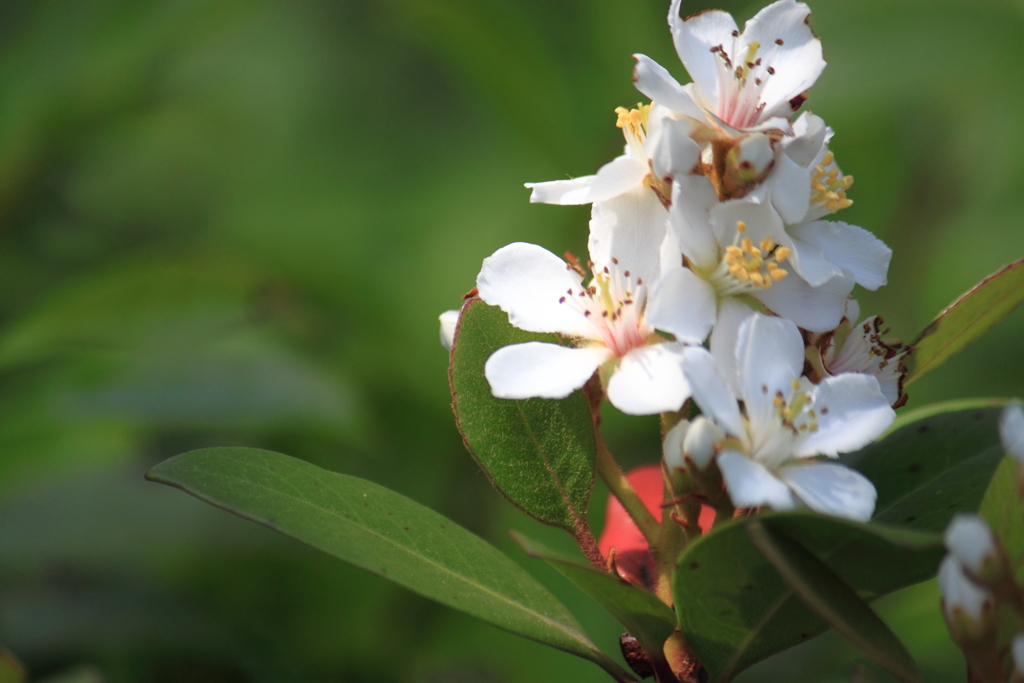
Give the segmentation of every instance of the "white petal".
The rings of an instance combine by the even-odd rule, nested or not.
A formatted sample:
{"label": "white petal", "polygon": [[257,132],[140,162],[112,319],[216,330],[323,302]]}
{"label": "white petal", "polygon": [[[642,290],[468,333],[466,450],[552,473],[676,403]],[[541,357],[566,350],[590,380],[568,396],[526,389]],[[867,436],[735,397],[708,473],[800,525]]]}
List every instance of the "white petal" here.
{"label": "white petal", "polygon": [[793,236],[822,250],[831,263],[852,273],[856,282],[867,289],[875,290],[887,283],[887,272],[892,254],[891,249],[871,233],[857,226],[841,222],[815,221],[790,229]]}
{"label": "white petal", "polygon": [[710,210],[719,204],[718,196],[708,178],[700,175],[680,175],[674,179],[672,187],[672,204],[670,208],[669,225],[682,252],[699,268],[709,269],[715,267],[719,259],[719,245],[711,226]]}
{"label": "white petal", "polygon": [[813,394],[813,408],[816,412],[818,429],[813,433],[802,433],[794,447],[796,457],[807,457],[815,455],[833,456],[857,450],[872,442],[886,430],[896,417],[886,397],[881,393],[876,377],[855,372],[826,378],[816,388]]}
{"label": "white petal", "polygon": [[788,115],[791,111],[789,101],[812,86],[825,67],[820,40],[814,34],[806,20],[811,12],[806,4],[788,0],[780,0],[763,9],[746,24],[742,38],[744,46],[757,41],[760,45],[757,55],[767,67],[771,67],[775,71],[766,82],[761,92],[761,101],[766,105],[762,118],[776,115]]}
{"label": "white petal", "polygon": [[795,502],[789,488],[762,465],[747,458],[739,452],[727,450],[718,455],[717,461],[733,505],[737,507],[755,507],[768,506],[775,510],[785,511],[795,508]]}
{"label": "white petal", "polygon": [[700,90],[706,104],[712,109],[716,109],[720,98],[716,61],[720,58],[710,50],[717,45],[724,45],[729,53],[733,54],[732,47],[735,41],[733,35],[737,27],[731,15],[726,12],[718,10],[708,10],[684,19],[679,14],[681,4],[679,0],[673,0],[669,14],[669,22],[676,50],[693,81]]}
{"label": "white petal", "polygon": [[614,159],[600,168],[597,173],[591,191],[591,202],[599,202],[609,200],[629,191],[639,187],[647,173],[647,167],[632,156],[624,155]]}
{"label": "white petal", "polygon": [[823,514],[862,522],[866,522],[872,517],[877,497],[876,491],[871,481],[858,472],[838,463],[812,461],[783,466],[779,471],[779,476],[809,508]]}
{"label": "white petal", "polygon": [[696,142],[688,136],[693,127],[689,120],[679,120],[664,118],[654,130],[645,143],[645,151],[653,166],[653,171],[658,178],[673,177],[690,173],[700,158],[700,151]]}
{"label": "white petal", "polygon": [[772,203],[778,211],[784,223],[788,225],[794,225],[802,221],[808,210],[811,194],[811,179],[809,171],[795,162],[787,154],[776,154],[775,165],[770,174]]}
{"label": "white petal", "polygon": [[843,270],[832,263],[822,250],[805,242],[795,236],[791,243],[792,253],[787,262],[797,274],[813,287],[819,286],[834,278],[843,276]]}
{"label": "white petal", "polygon": [[513,243],[502,248],[484,260],[477,282],[480,298],[490,305],[497,305],[508,314],[510,323],[517,328],[534,332],[549,332],[588,337],[594,335],[594,330],[583,314],[570,305],[558,303],[571,288],[577,294],[581,288],[581,276],[569,269],[564,261],[542,247],[526,243]]}
{"label": "white petal", "polygon": [[648,415],[679,410],[690,395],[690,389],[682,370],[682,344],[672,342],[645,346],[632,350],[623,357],[620,365],[608,381],[607,394],[609,401],[622,412],[632,415]]}
{"label": "white petal", "polygon": [[696,418],[687,432],[683,441],[683,448],[684,458],[691,460],[698,469],[705,470],[715,456],[717,449],[726,437],[725,432],[711,420],[702,415]]}
{"label": "white petal", "polygon": [[998,555],[992,533],[987,523],[978,514],[958,513],[952,519],[944,534],[944,541],[948,550],[963,566],[976,575],[980,574],[984,563]]}
{"label": "white petal", "polygon": [[719,243],[724,245],[733,244],[737,233],[737,224],[742,221],[747,227],[742,237],[749,237],[756,246],[765,238],[770,238],[777,244],[791,249],[791,238],[785,229],[779,214],[765,198],[763,193],[754,192],[741,199],[724,201],[711,209],[712,225]]}
{"label": "white petal", "polygon": [[1004,451],[1020,463],[1024,464],[1024,408],[1019,401],[1014,401],[1006,406],[1001,414],[999,422],[999,431]]}
{"label": "white petal", "polygon": [[592,195],[592,186],[596,178],[594,174],[573,179],[531,183],[526,183],[525,187],[532,189],[530,203],[543,203],[559,205],[580,205],[590,203]]}
{"label": "white petal", "polygon": [[677,340],[697,344],[703,343],[715,322],[717,315],[717,303],[714,288],[707,282],[682,266],[676,266],[660,279],[651,294],[646,313],[646,320],[657,329],[674,334]]}
{"label": "white petal", "polygon": [[660,271],[660,248],[667,230],[668,213],[653,191],[643,186],[638,186],[633,189],[614,198],[594,204],[590,224],[589,250],[591,259],[598,270],[606,266],[612,266],[614,258],[618,260],[620,269],[630,271],[634,282],[639,278],[650,285],[655,282]]}
{"label": "white petal", "polygon": [[740,328],[736,348],[740,390],[754,433],[761,434],[776,427],[777,420],[773,400],[778,392],[787,397],[792,393],[791,382],[802,375],[804,363],[804,343],[799,331],[794,323],[786,319],[755,314],[744,322]]}
{"label": "white petal", "polygon": [[694,400],[704,414],[713,420],[729,434],[739,438],[745,437],[745,429],[736,398],[721,375],[711,354],[702,347],[690,347],[683,352],[683,365],[684,373],[690,385]]}
{"label": "white petal", "polygon": [[612,352],[604,347],[574,348],[539,342],[527,342],[503,347],[494,352],[485,363],[484,371],[494,397],[509,399],[544,398],[553,399],[564,398],[583,386],[601,364],[612,357]]}
{"label": "white petal", "polygon": [[653,60],[642,54],[633,54],[636,61],[633,72],[633,80],[636,88],[654,102],[674,111],[701,121],[705,120],[702,111],[693,100],[687,89],[679,84],[677,80],[663,67]]}
{"label": "white petal", "polygon": [[738,373],[736,349],[740,328],[743,322],[755,314],[754,309],[734,298],[727,298],[720,301],[718,316],[709,341],[709,347],[721,374],[727,381],[734,394],[739,395]]}
{"label": "white petal", "polygon": [[809,169],[822,152],[831,131],[820,117],[808,112],[803,112],[793,124],[794,136],[780,141],[784,153],[800,166]]}
{"label": "white petal", "polygon": [[450,350],[452,346],[459,317],[460,310],[449,310],[439,315],[440,329],[440,340],[443,347]]}
{"label": "white petal", "polygon": [[800,277],[791,275],[774,284],[771,289],[759,290],[752,293],[774,312],[794,322],[800,327],[809,331],[819,333],[833,330],[841,320],[846,300],[855,284],[852,278],[842,277],[835,277],[818,287],[812,287]]}

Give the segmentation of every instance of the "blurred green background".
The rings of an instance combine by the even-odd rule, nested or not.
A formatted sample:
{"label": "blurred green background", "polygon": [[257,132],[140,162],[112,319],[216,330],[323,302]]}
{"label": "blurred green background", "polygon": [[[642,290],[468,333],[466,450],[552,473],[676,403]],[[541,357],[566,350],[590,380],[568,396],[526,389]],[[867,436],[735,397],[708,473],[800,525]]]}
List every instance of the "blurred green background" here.
{"label": "blurred green background", "polygon": [[[664,22],[668,0],[221,0],[45,2],[6,0],[0,11],[0,641],[27,665],[34,681],[534,683],[605,680],[596,667],[474,621],[141,477],[148,466],[186,449],[216,445],[259,445],[382,483],[440,511],[495,543],[541,578],[577,614],[599,646],[616,653],[620,627],[561,577],[524,557],[505,534],[512,527],[564,548],[568,542],[502,502],[464,450],[454,426],[436,317],[471,287],[483,256],[517,239],[585,254],[587,209],[529,205],[522,183],[590,173],[622,148],[612,109],[641,99],[630,83],[631,53],[646,52],[684,79]],[[811,6],[829,65],[807,104],[838,132],[832,146],[843,169],[857,178],[844,219],[872,230],[896,251],[887,289],[859,295],[864,313],[880,313],[907,341],[953,298],[1005,262],[1024,256],[1024,76],[1024,3],[1019,0],[816,0]],[[1023,315],[1020,310],[969,350],[910,388],[911,408],[947,398],[1024,394]],[[885,599],[878,605],[918,658],[928,681],[963,681],[962,661],[945,634],[933,581]],[[849,681],[858,656],[828,634],[749,671],[740,681]],[[609,441],[621,461],[633,466],[658,457],[657,420],[608,415]],[[759,6],[725,1],[741,21]],[[606,492],[597,486],[593,515],[599,521]]]}

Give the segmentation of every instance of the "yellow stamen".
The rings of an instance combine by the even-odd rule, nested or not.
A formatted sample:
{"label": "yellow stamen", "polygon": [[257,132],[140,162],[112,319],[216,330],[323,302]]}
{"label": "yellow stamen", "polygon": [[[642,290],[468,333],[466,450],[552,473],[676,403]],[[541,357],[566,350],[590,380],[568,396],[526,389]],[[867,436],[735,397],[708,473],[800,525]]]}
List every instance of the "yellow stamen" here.
{"label": "yellow stamen", "polygon": [[771,252],[775,248],[775,244],[774,240],[770,237],[765,237],[761,242],[759,246],[762,251],[767,252]]}
{"label": "yellow stamen", "polygon": [[737,221],[736,225],[736,229],[738,233],[742,233],[746,231],[747,230],[747,226],[745,222],[743,221]]}

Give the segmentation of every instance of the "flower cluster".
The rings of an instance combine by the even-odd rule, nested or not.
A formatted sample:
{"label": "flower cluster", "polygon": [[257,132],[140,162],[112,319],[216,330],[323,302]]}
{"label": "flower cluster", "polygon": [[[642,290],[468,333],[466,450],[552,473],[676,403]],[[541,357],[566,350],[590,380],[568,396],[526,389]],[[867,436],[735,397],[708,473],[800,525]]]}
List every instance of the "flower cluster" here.
{"label": "flower cluster", "polygon": [[[616,110],[616,124],[625,138],[624,152],[587,177],[528,184],[533,202],[592,205],[587,267],[568,255],[566,261],[540,246],[514,242],[485,259],[477,280],[478,297],[506,312],[511,325],[530,332],[558,334],[563,343],[528,342],[499,348],[486,362],[485,373],[494,395],[505,399],[562,398],[583,387],[597,373],[606,399],[625,414],[665,414],[665,464],[700,481],[715,481],[736,508],[810,509],[859,521],[871,518],[876,496],[872,482],[833,459],[873,441],[893,422],[895,406],[902,404],[903,347],[887,340],[880,317],[862,319],[851,294],[856,284],[871,291],[885,284],[892,251],[866,229],[826,217],[850,206],[851,176],[844,174],[829,147],[833,132],[819,116],[800,110],[825,65],[819,40],[809,26],[809,7],[794,0],[780,0],[763,9],[740,31],[729,13],[711,10],[683,19],[679,0],[673,0],[668,18],[672,39],[692,82],[682,86],[664,67],[637,53],[632,81],[650,103]],[[442,340],[450,346],[457,314],[442,315]],[[688,420],[693,404],[701,416]]]}

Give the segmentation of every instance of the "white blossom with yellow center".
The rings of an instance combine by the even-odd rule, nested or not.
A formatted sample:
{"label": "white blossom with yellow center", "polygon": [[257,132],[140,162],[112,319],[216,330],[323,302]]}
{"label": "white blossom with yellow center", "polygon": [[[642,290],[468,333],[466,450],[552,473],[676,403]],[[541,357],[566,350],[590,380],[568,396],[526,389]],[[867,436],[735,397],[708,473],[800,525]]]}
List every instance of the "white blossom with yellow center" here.
{"label": "white blossom with yellow center", "polygon": [[601,167],[596,174],[572,179],[525,184],[532,189],[530,201],[550,204],[575,205],[607,201],[638,187],[647,188],[646,200],[666,207],[671,200],[670,189],[671,178],[677,173],[688,173],[699,160],[699,148],[689,137],[691,125],[687,120],[675,120],[669,110],[654,103],[646,105],[640,104],[633,110],[620,107],[615,110],[617,127],[621,129],[626,142],[624,154]]}
{"label": "white blossom with yellow center", "polygon": [[807,24],[810,11],[807,5],[791,0],[780,0],[763,9],[748,22],[741,35],[732,16],[721,10],[707,10],[684,19],[680,14],[681,0],[673,0],[668,19],[675,47],[693,82],[682,86],[663,67],[644,55],[635,55],[634,83],[642,93],[718,134],[733,138],[748,132],[773,130],[790,134],[789,115],[803,103],[805,91],[812,86],[825,67],[820,42]]}
{"label": "white blossom with yellow center", "polygon": [[864,374],[846,374],[826,379],[816,386],[803,377],[804,343],[798,328],[786,319],[754,314],[740,326],[735,349],[735,377],[726,377],[712,355],[703,348],[688,348],[684,354],[684,372],[702,414],[715,422],[727,435],[716,447],[716,459],[733,504],[739,507],[770,507],[777,510],[790,510],[802,505],[825,514],[862,521],[870,519],[876,499],[875,487],[862,475],[838,463],[821,460],[818,456],[833,458],[869,444],[889,426],[895,417],[875,378]]}
{"label": "white blossom with yellow center", "polygon": [[[643,197],[644,187],[595,205],[590,237],[591,279],[584,284],[585,273],[577,263],[567,263],[540,246],[523,243],[507,245],[486,259],[477,280],[479,295],[486,303],[499,306],[508,314],[510,323],[523,330],[564,335],[570,346],[532,341],[503,347],[492,354],[483,368],[494,395],[500,398],[563,398],[579,388],[600,368],[609,401],[625,413],[641,415],[679,410],[690,393],[681,368],[684,344],[701,344],[708,332],[715,312],[702,309],[704,301],[676,299],[673,290],[661,287],[659,254],[664,228],[659,231],[643,210],[651,208]],[[657,329],[675,336],[674,342],[656,333]]]}

